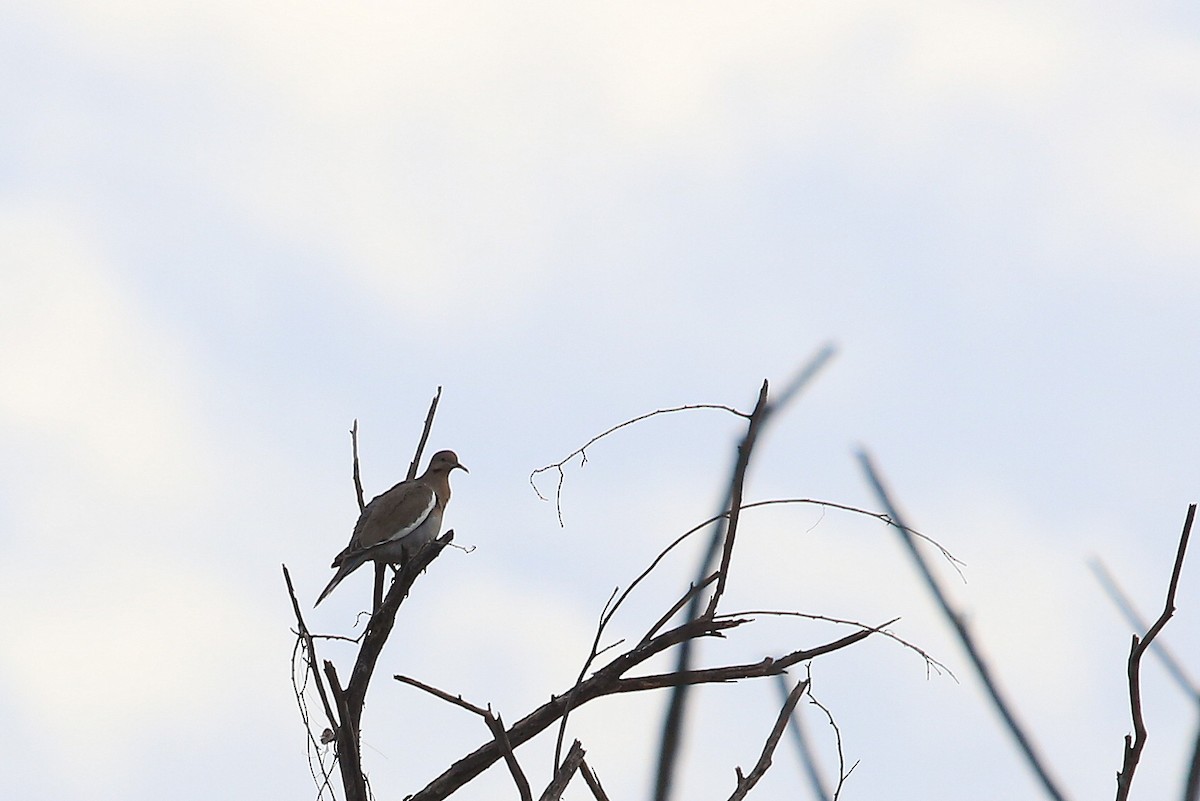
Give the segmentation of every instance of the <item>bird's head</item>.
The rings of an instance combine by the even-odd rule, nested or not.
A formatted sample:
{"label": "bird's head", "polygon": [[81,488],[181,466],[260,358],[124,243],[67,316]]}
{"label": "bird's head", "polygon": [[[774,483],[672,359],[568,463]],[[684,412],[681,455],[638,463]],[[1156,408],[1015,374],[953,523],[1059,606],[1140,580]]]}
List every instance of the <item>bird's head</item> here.
{"label": "bird's head", "polygon": [[470,472],[467,468],[459,462],[458,458],[454,451],[448,450],[443,450],[434,454],[431,460],[428,468],[429,472],[440,472],[448,475],[453,469],[461,469],[465,472]]}

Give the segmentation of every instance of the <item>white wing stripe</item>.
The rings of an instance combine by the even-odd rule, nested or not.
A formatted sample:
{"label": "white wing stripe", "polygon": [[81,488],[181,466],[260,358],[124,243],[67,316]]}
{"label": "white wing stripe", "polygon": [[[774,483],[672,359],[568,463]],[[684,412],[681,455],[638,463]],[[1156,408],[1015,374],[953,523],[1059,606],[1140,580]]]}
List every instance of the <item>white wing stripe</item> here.
{"label": "white wing stripe", "polygon": [[403,538],[421,526],[427,519],[435,507],[437,499],[436,493],[430,491],[429,496],[429,502],[425,508],[409,525],[397,531],[376,546],[397,541]]}

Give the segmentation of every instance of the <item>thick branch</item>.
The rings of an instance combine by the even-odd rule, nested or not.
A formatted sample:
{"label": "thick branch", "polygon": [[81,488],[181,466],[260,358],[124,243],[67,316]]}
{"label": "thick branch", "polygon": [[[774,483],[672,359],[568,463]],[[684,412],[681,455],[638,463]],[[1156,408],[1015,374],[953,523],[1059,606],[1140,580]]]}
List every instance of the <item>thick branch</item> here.
{"label": "thick branch", "polygon": [[407,596],[417,577],[441,552],[444,547],[454,539],[452,529],[423,548],[400,569],[380,607],[371,617],[346,691],[347,707],[351,717],[342,719],[352,730],[358,730],[366,692],[380,654],[393,627],[399,607]]}
{"label": "thick branch", "polygon": [[[682,683],[720,682],[772,675],[783,671],[789,666],[850,645],[872,634],[876,630],[858,631],[837,640],[811,649],[797,651],[756,663],[687,672],[681,675],[667,674],[629,678],[622,678],[627,671],[675,644],[699,636],[710,636],[750,621],[725,619],[715,620],[702,619],[687,622],[656,637],[648,643],[619,656],[566,693],[556,696],[510,727],[507,735],[514,749],[555,723],[567,710],[606,695],[675,686]],[[432,801],[445,798],[488,768],[502,756],[493,739],[456,762],[427,786],[412,797],[409,801]]]}
{"label": "thick branch", "polygon": [[547,788],[540,797],[539,801],[560,801],[562,795],[571,779],[582,763],[585,753],[579,740],[575,740]]}

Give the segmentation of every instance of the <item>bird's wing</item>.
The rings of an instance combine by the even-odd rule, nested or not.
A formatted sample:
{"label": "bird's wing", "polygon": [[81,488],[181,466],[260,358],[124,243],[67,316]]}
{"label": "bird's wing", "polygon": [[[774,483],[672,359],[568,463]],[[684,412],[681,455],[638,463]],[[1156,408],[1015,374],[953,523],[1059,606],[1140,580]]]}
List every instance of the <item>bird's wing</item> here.
{"label": "bird's wing", "polygon": [[364,511],[351,539],[350,551],[361,551],[401,539],[422,525],[434,510],[437,504],[437,496],[429,484],[413,481],[400,484],[372,501]]}

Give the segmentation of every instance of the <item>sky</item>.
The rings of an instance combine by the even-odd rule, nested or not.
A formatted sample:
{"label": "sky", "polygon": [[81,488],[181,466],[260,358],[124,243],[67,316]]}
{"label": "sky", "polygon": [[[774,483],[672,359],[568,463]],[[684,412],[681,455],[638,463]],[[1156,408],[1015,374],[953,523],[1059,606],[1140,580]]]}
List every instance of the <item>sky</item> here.
{"label": "sky", "polygon": [[[453,447],[471,473],[455,473],[446,524],[466,549],[443,552],[404,605],[366,705],[363,757],[377,798],[404,798],[489,737],[478,718],[388,679],[401,672],[517,719],[574,681],[612,588],[625,587],[669,541],[715,512],[744,421],[715,409],[656,416],[597,442],[565,468],[561,521],[528,478],[618,422],[658,409],[708,403],[750,410],[764,378],[776,392],[826,343],[837,353],[802,395],[780,413],[754,454],[746,499],[809,498],[878,510],[854,454],[869,451],[911,523],[963,561],[962,574],[936,566],[1055,776],[1073,799],[1112,794],[1129,719],[1124,667],[1131,635],[1087,566],[1101,558],[1148,617],[1160,611],[1187,505],[1200,499],[1200,268],[1200,12],[1183,2],[563,3],[8,2],[0,4],[0,719],[0,796],[25,799],[316,798],[293,681],[294,622],[280,567],[287,564],[314,631],[351,634],[370,591],[365,570],[312,610],[356,518],[348,429],[358,420],[363,481],[369,498],[404,477],[433,393],[443,391],[428,451]],[[866,516],[796,504],[745,514],[726,609],[785,609],[880,624],[945,664],[954,675],[929,674],[920,656],[882,637],[812,662],[812,692],[836,718],[850,775],[841,797],[1027,799],[1039,794],[892,532]],[[773,682],[742,682],[696,692],[678,799],[725,798],[757,756],[780,703]],[[574,715],[570,727],[613,799],[648,798],[664,695],[604,699]],[[1143,671],[1149,741],[1133,797],[1178,798],[1198,709],[1153,661]],[[702,665],[756,660],[840,637],[847,628],[773,617],[699,649]],[[699,542],[669,558],[605,633],[636,640],[691,580]],[[1195,673],[1200,663],[1200,587],[1192,554],[1163,641]],[[786,742],[753,798],[803,798],[798,761]],[[800,704],[828,774],[837,770],[833,733],[818,708]],[[543,738],[517,751],[534,786],[548,782],[553,743]],[[458,798],[516,797],[501,767]],[[352,651],[325,640],[317,647],[348,672]]]}

